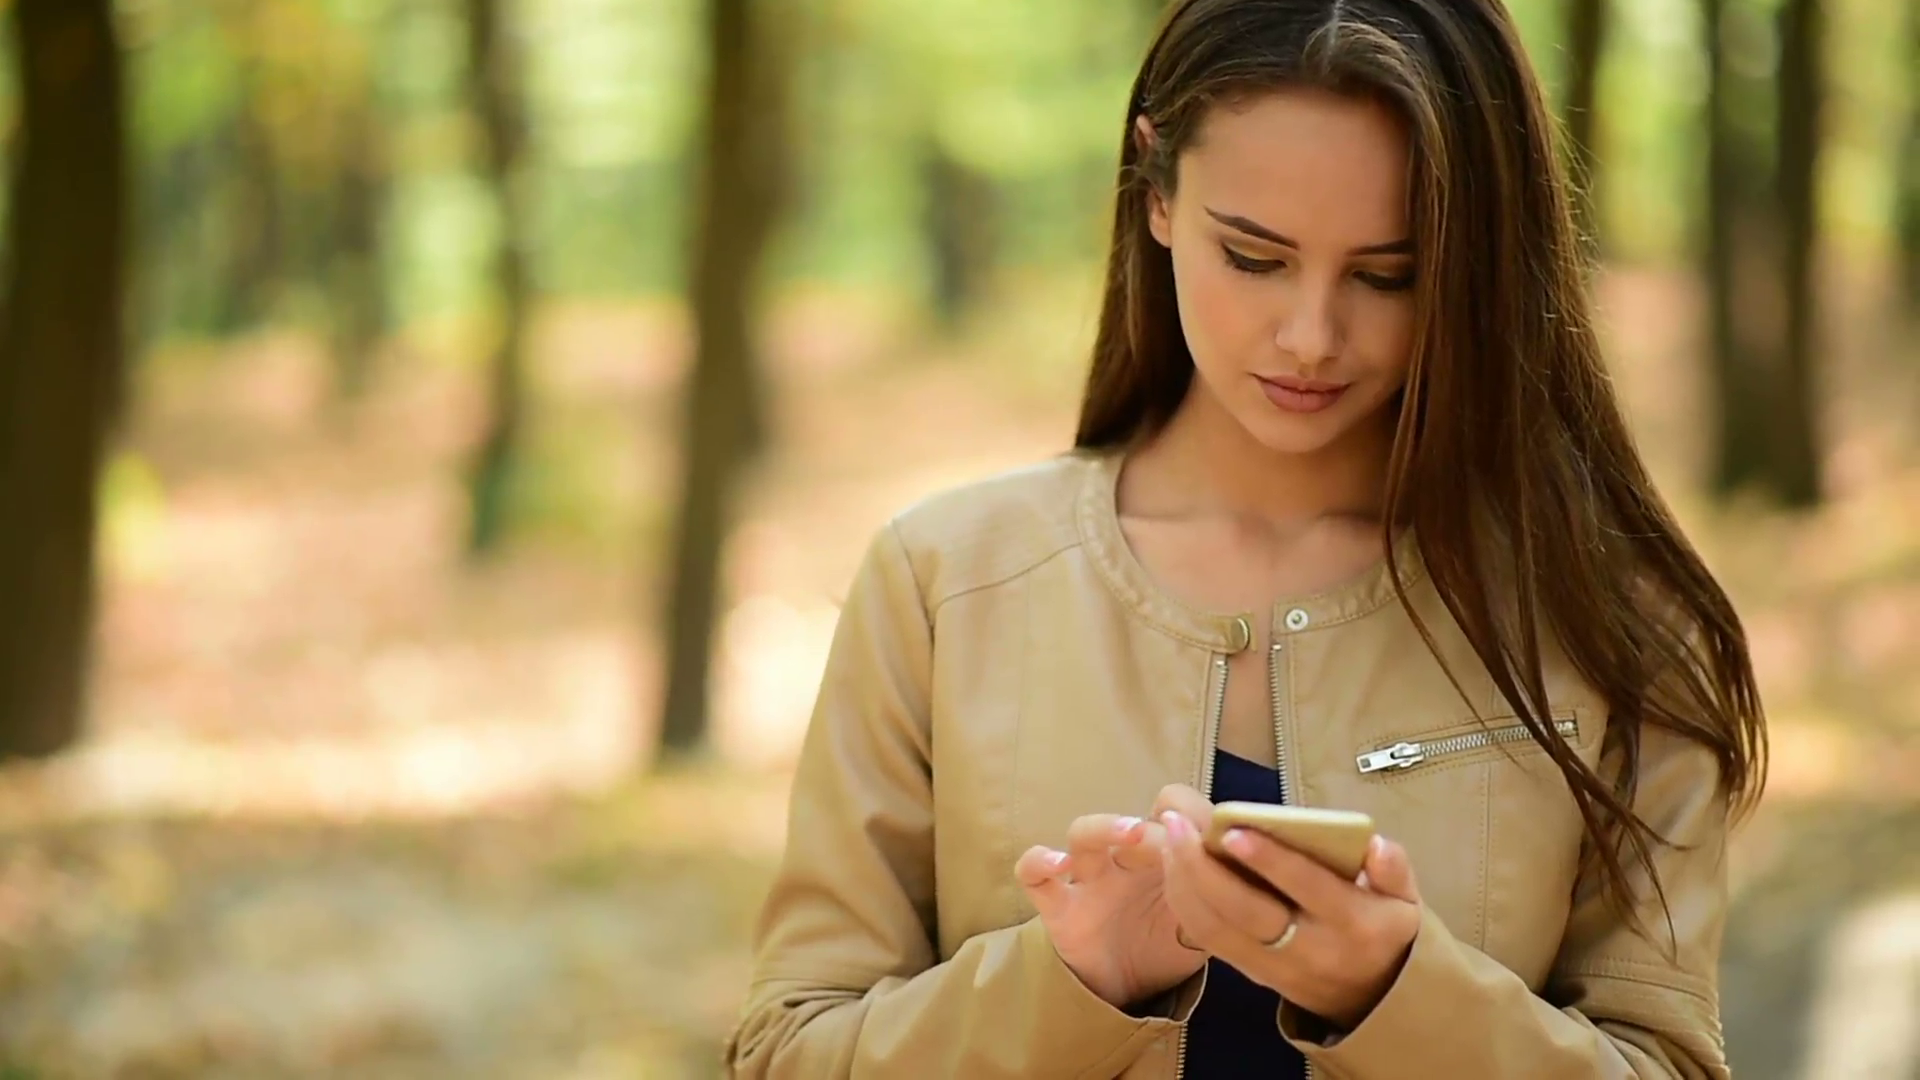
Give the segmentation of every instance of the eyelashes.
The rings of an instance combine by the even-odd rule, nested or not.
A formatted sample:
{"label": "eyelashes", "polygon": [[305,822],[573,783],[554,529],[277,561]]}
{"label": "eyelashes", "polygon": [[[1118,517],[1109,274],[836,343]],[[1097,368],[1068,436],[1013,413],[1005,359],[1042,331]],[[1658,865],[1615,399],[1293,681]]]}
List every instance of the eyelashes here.
{"label": "eyelashes", "polygon": [[1241,272],[1251,274],[1266,274],[1283,268],[1286,264],[1284,260],[1270,260],[1254,259],[1239,252],[1228,245],[1222,244],[1221,249],[1229,266]]}
{"label": "eyelashes", "polygon": [[1411,288],[1415,281],[1413,274],[1391,276],[1360,272],[1355,275],[1358,280],[1379,291],[1389,293],[1406,291]]}
{"label": "eyelashes", "polygon": [[[1288,264],[1286,260],[1276,259],[1259,259],[1248,256],[1223,243],[1220,248],[1224,258],[1229,267],[1239,272],[1257,276],[1269,274],[1285,268]],[[1411,288],[1415,281],[1414,274],[1386,275],[1363,271],[1355,271],[1354,278],[1369,287],[1381,292],[1400,292]]]}

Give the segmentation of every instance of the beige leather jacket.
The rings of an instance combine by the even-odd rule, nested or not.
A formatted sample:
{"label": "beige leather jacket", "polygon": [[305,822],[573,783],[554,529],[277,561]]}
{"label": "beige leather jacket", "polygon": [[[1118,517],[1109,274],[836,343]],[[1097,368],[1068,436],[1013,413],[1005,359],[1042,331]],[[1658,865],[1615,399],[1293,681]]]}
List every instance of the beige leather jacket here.
{"label": "beige leather jacket", "polygon": [[[1144,813],[1164,784],[1186,781],[1206,792],[1229,655],[1248,647],[1250,618],[1272,618],[1271,701],[1285,787],[1296,803],[1363,809],[1410,852],[1427,910],[1407,963],[1385,999],[1356,1030],[1328,1044],[1311,1041],[1289,1006],[1275,1018],[1323,1080],[1533,1080],[1727,1076],[1718,1021],[1716,970],[1725,899],[1725,816],[1713,760],[1698,747],[1651,728],[1644,738],[1636,809],[1677,846],[1656,855],[1675,937],[1651,892],[1641,913],[1652,940],[1625,927],[1580,876],[1581,822],[1561,775],[1515,723],[1408,551],[1407,592],[1473,700],[1462,700],[1400,606],[1386,572],[1260,616],[1212,616],[1182,608],[1159,591],[1124,544],[1114,506],[1116,460],[1075,454],[928,500],[899,516],[874,538],[842,614],[794,785],[787,851],[759,925],[751,990],[726,1054],[736,1076],[793,1078],[1179,1077],[1184,1023],[1115,1010],[1084,988],[1059,958],[1011,872],[1016,857],[1032,843],[1059,845],[1072,818],[1090,812]],[[1589,763],[1598,760],[1607,707],[1567,665],[1549,654],[1548,689],[1558,729]]]}

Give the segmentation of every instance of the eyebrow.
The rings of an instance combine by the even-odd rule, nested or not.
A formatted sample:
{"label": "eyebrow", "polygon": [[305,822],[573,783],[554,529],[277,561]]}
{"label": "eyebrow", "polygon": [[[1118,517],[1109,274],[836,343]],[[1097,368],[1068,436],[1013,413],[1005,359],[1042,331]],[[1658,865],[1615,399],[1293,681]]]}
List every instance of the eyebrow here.
{"label": "eyebrow", "polygon": [[[1226,215],[1207,207],[1207,214],[1221,224],[1258,239],[1295,250],[1300,250],[1299,243],[1252,220],[1235,215]],[[1412,238],[1403,238],[1390,242],[1363,246],[1353,249],[1348,254],[1357,256],[1410,254],[1414,251]]]}

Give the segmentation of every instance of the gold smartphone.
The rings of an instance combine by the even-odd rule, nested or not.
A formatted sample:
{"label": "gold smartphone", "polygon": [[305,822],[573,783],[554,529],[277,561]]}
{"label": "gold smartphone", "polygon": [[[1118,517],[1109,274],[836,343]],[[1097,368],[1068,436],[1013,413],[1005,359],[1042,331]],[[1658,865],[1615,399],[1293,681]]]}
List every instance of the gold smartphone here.
{"label": "gold smartphone", "polygon": [[[1231,801],[1216,805],[1202,843],[1206,850],[1247,877],[1251,875],[1223,845],[1226,832],[1237,827],[1259,832],[1307,856],[1350,882],[1359,878],[1376,827],[1368,814],[1356,811]],[[1263,881],[1253,880],[1255,884],[1270,888]]]}

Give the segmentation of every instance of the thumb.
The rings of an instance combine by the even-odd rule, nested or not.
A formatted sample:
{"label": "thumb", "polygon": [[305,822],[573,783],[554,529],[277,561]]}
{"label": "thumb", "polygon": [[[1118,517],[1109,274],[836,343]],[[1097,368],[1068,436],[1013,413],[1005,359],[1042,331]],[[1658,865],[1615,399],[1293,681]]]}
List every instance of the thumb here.
{"label": "thumb", "polygon": [[1420,900],[1410,860],[1402,846],[1381,836],[1375,836],[1370,843],[1364,869],[1365,883],[1372,891],[1411,903],[1419,904]]}

